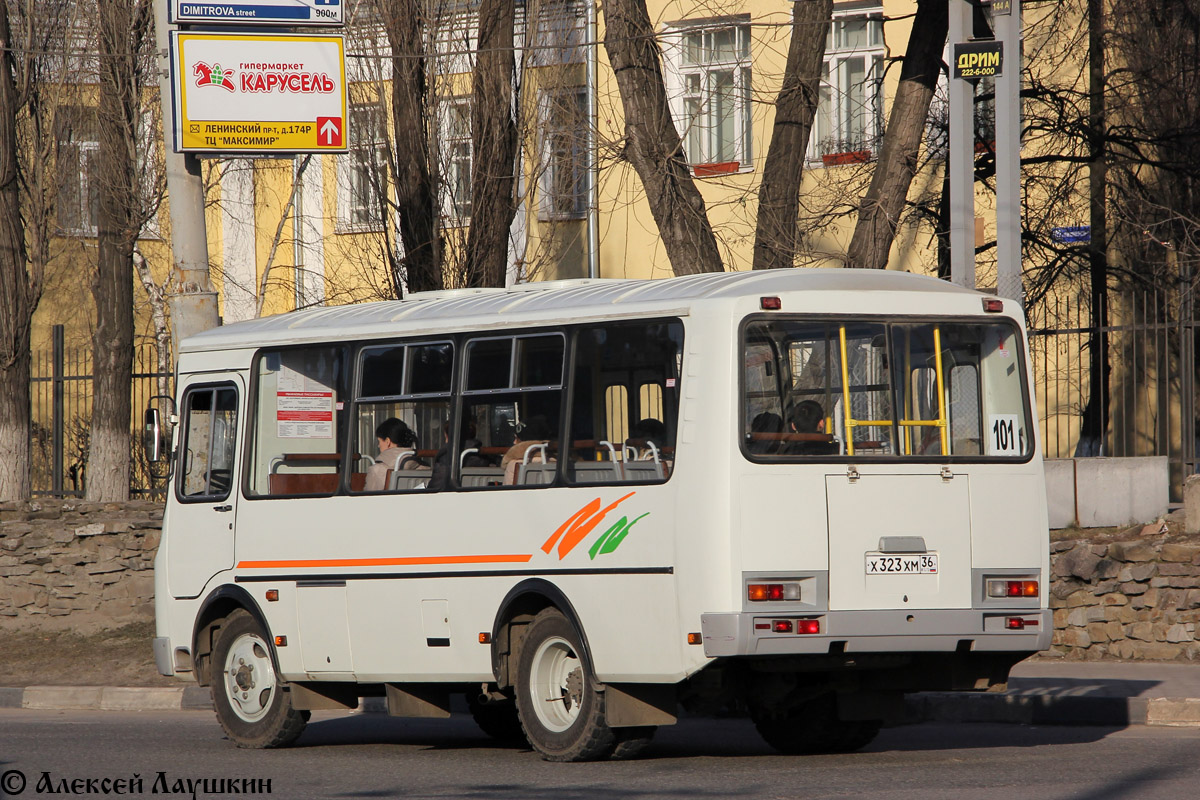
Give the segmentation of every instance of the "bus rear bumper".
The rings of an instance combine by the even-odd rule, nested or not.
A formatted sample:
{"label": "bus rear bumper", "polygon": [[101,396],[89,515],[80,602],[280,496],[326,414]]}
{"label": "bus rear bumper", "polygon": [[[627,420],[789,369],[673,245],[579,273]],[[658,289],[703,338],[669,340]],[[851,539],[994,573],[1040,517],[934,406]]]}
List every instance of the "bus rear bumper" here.
{"label": "bus rear bumper", "polygon": [[[880,652],[1039,652],[1050,647],[1052,632],[1052,611],[1045,609],[967,609],[828,611],[802,614],[722,613],[701,614],[701,626],[705,655],[711,657]],[[812,620],[817,620],[816,633],[799,633],[795,631],[812,627]],[[790,632],[777,623],[792,623]]]}

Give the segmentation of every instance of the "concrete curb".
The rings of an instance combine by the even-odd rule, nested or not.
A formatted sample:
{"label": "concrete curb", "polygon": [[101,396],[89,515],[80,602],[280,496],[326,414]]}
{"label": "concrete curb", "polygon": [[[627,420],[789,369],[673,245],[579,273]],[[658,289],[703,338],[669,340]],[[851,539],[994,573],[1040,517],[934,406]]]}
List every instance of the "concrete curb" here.
{"label": "concrete curb", "polygon": [[[1054,694],[927,692],[906,697],[905,722],[911,724],[926,722],[961,723],[1000,723],[1034,725],[1103,726],[1152,725],[1158,726],[1200,727],[1200,698],[1095,697]],[[0,708],[17,708],[49,710],[153,711],[170,710],[212,710],[209,689],[192,685],[176,687],[112,687],[34,686],[22,688],[0,688]],[[387,713],[382,698],[366,698],[361,707],[362,713]]]}

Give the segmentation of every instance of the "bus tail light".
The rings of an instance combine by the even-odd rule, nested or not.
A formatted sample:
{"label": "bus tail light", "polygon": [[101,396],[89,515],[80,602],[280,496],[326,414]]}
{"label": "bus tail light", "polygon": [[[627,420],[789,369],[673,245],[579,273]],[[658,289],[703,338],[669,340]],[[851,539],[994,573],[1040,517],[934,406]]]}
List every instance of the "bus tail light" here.
{"label": "bus tail light", "polygon": [[987,596],[993,598],[1037,598],[1039,594],[1039,581],[1033,580],[988,579],[987,584]]}
{"label": "bus tail light", "polygon": [[795,619],[781,619],[761,620],[756,621],[754,625],[755,630],[764,631],[780,634],[816,635],[821,633],[820,618],[797,618]]}
{"label": "bus tail light", "polygon": [[781,310],[782,307],[781,298],[777,296],[764,296],[760,298],[760,308],[763,310]]}
{"label": "bus tail light", "polygon": [[1039,620],[1035,618],[1015,617],[1005,617],[1005,628],[1009,630],[1023,630],[1027,627],[1037,627],[1039,624]]}
{"label": "bus tail light", "polygon": [[1003,311],[1003,300],[996,298],[985,298],[983,301],[983,310],[987,313],[998,313]]}
{"label": "bus tail light", "polygon": [[771,601],[799,601],[801,597],[801,588],[799,583],[749,584],[747,588],[747,596],[749,600],[754,602]]}

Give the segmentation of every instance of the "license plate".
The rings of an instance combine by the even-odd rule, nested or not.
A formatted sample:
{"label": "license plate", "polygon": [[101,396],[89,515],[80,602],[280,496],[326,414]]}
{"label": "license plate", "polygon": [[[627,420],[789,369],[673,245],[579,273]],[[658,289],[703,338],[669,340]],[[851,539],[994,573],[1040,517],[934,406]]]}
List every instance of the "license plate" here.
{"label": "license plate", "polygon": [[938,574],[938,554],[932,554],[914,554],[892,555],[870,554],[866,556],[865,572],[869,575],[897,574],[901,575],[924,574]]}

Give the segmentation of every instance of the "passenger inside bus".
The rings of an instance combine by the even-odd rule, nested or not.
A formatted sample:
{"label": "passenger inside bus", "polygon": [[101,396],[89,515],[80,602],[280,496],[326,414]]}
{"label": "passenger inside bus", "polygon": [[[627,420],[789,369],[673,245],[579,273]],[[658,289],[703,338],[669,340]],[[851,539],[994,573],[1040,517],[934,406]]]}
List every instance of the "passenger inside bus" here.
{"label": "passenger inside bus", "polygon": [[399,469],[414,469],[422,466],[414,453],[417,442],[416,434],[401,420],[393,417],[383,421],[376,429],[376,436],[380,452],[367,472],[365,491],[383,491],[387,486],[388,475],[391,471]]}
{"label": "passenger inside bus", "polygon": [[784,454],[825,455],[837,453],[837,447],[825,433],[825,415],[822,406],[816,401],[810,399],[801,401],[791,406],[788,412],[788,427],[791,434],[800,434],[787,442],[784,449]]}
{"label": "passenger inside bus", "polygon": [[751,453],[760,455],[777,453],[780,446],[779,436],[783,431],[783,420],[779,415],[769,411],[763,411],[755,416],[751,422],[751,431],[748,446]]}
{"label": "passenger inside bus", "polygon": [[662,458],[662,451],[666,438],[666,428],[662,421],[651,417],[640,420],[633,426],[631,438],[626,442],[635,448],[635,460],[653,460]]}
{"label": "passenger inside bus", "polygon": [[514,437],[514,443],[502,457],[501,466],[504,471],[504,485],[516,485],[520,465],[524,463],[543,463],[543,454],[551,436],[551,427],[543,415],[535,415],[530,417],[523,423],[517,425]]}
{"label": "passenger inside bus", "polygon": [[[443,443],[434,457],[431,476],[427,488],[431,491],[442,491],[448,489],[451,469],[451,443],[449,439],[450,421],[447,417],[442,425]],[[483,445],[477,437],[477,429],[473,420],[464,417],[461,426],[460,456],[461,466],[465,468],[486,467],[491,465],[488,459],[479,453]]]}

